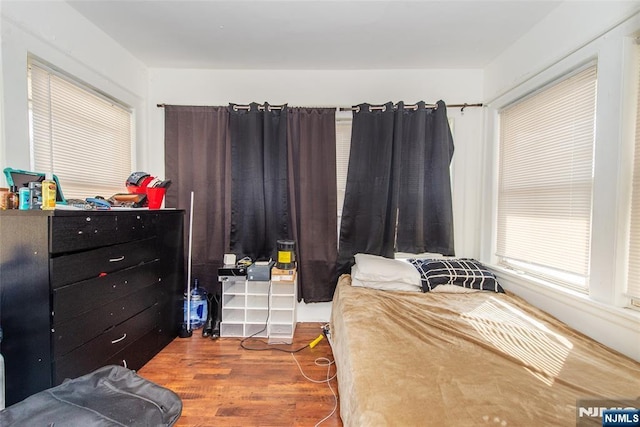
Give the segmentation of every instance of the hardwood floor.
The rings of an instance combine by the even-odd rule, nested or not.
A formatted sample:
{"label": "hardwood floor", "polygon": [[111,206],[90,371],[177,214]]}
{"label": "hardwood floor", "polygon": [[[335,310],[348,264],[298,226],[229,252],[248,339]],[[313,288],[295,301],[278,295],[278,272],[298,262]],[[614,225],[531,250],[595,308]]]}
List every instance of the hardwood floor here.
{"label": "hardwood floor", "polygon": [[[241,348],[239,338],[221,338],[214,340],[201,337],[201,330],[195,330],[191,338],[177,338],[142,368],[138,372],[140,376],[172,390],[181,397],[183,404],[182,415],[175,426],[312,426],[330,414],[334,407],[334,396],[326,383],[313,383],[304,378],[290,354],[271,349],[264,351],[250,351]],[[325,338],[312,349],[308,348],[294,354],[307,377],[316,380],[325,380],[327,376],[327,366],[315,366],[314,360],[321,357],[333,360],[329,343]],[[294,342],[291,346],[281,345],[275,347],[290,349],[296,349],[313,341],[321,332],[320,323],[297,323]],[[334,414],[320,426],[342,426],[338,406]],[[258,348],[273,347],[257,341],[246,341],[245,346]],[[337,396],[337,383],[334,379],[330,383]],[[331,365],[331,376],[335,376],[335,365]]]}

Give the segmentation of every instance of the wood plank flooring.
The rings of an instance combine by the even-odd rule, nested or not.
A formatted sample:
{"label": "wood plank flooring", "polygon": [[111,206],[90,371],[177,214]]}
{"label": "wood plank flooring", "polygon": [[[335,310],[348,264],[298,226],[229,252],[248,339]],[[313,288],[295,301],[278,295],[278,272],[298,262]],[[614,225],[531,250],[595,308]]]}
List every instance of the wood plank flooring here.
{"label": "wood plank flooring", "polygon": [[[264,351],[250,351],[241,348],[239,338],[221,338],[214,340],[201,337],[201,330],[195,330],[191,338],[177,338],[138,371],[139,375],[176,392],[183,401],[182,415],[175,426],[313,426],[331,413],[334,407],[334,396],[326,383],[313,383],[304,378],[290,354],[271,349]],[[294,354],[305,374],[313,380],[325,380],[327,376],[327,366],[315,366],[314,360],[321,357],[333,360],[329,343],[324,339],[312,349],[308,348]],[[294,342],[291,346],[281,345],[275,346],[280,348],[295,349],[310,343],[321,333],[321,323],[297,323]],[[320,426],[342,426],[338,406],[335,413]],[[258,348],[274,347],[252,340],[245,342],[246,346]],[[337,383],[334,379],[330,383],[337,396]],[[331,365],[330,377],[335,375],[335,365]]]}

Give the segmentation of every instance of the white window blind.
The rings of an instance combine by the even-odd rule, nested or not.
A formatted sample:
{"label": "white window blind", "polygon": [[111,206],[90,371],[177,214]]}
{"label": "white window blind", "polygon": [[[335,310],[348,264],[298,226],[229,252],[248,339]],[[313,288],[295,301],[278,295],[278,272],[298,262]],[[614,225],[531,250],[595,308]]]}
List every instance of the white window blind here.
{"label": "white window blind", "polygon": [[589,272],[591,228],[594,139],[597,71],[594,65],[563,80],[546,87],[521,101],[504,109],[500,114],[501,137],[500,148],[497,239],[497,254],[503,263],[564,285],[586,289]]}
{"label": "white window blind", "polygon": [[125,182],[131,172],[132,162],[132,114],[127,108],[35,62],[29,62],[29,87],[31,122],[32,168],[39,172],[52,172],[58,176],[65,198],[84,198],[99,195],[107,198],[117,192],[125,192]]}
{"label": "white window blind", "polygon": [[636,95],[637,101],[636,117],[634,159],[632,190],[632,198],[630,220],[629,253],[628,263],[627,286],[627,294],[636,300],[640,300],[640,46],[636,44],[636,56],[638,75],[638,91]]}
{"label": "white window blind", "polygon": [[350,151],[352,120],[352,112],[338,112],[336,119],[336,163],[337,195],[337,203],[339,215],[341,214],[344,201]]}

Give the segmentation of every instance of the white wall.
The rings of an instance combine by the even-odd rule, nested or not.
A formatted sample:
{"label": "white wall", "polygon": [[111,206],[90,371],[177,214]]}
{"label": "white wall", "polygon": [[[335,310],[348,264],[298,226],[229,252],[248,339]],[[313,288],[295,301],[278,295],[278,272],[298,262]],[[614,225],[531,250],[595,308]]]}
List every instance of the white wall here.
{"label": "white wall", "polygon": [[485,142],[488,155],[485,165],[487,172],[484,183],[486,204],[482,216],[482,261],[495,263],[495,206],[498,132],[496,126],[498,110],[506,105],[587,62],[597,60],[598,70],[596,131],[590,277],[588,294],[573,293],[543,282],[501,270],[500,277],[505,287],[584,333],[640,361],[640,312],[623,307],[629,302],[622,295],[625,284],[626,226],[630,192],[631,146],[629,130],[632,126],[629,108],[634,92],[628,84],[638,76],[631,79],[633,58],[630,54],[631,36],[640,31],[640,2],[565,2],[485,68],[485,92],[488,103]]}
{"label": "white wall", "polygon": [[[450,104],[482,102],[483,74],[481,70],[379,70],[323,71],[275,70],[205,70],[149,69],[149,136],[151,141],[150,164],[158,174],[163,175],[164,111],[155,104],[196,105],[226,105],[230,103],[268,102],[274,104],[286,103],[292,106],[349,106],[365,102],[382,103],[393,101],[415,102],[421,100],[431,103],[441,99]],[[449,109],[449,116],[453,117],[456,149],[452,167],[453,175],[454,221],[457,255],[479,257],[480,239],[478,234],[481,206],[478,184],[481,180],[481,165],[477,160],[482,157],[483,112],[481,108],[467,108],[462,115],[459,109]],[[331,307],[327,304],[300,305],[298,318],[302,321],[328,321]]]}
{"label": "white wall", "polygon": [[[134,155],[138,162],[135,166],[145,169],[147,154],[146,118],[147,112],[146,96],[148,79],[146,67],[109,37],[64,2],[58,1],[8,1],[4,0],[1,7],[2,53],[2,101],[4,109],[4,140],[0,144],[0,170],[7,166],[29,170],[30,165],[29,156],[27,85],[27,58],[30,53],[91,86],[114,97],[135,110],[137,146]],[[91,165],[80,165],[87,168]]]}
{"label": "white wall", "polygon": [[556,64],[566,56],[595,39],[603,38],[606,32],[627,18],[638,9],[638,1],[565,1],[554,10],[531,30],[514,43],[484,69],[485,73],[484,85],[485,101],[491,101],[540,72]]}

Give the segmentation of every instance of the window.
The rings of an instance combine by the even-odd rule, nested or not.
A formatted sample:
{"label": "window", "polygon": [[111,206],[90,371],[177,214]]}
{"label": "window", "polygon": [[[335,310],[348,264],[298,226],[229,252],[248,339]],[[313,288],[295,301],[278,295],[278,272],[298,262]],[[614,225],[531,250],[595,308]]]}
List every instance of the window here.
{"label": "window", "polygon": [[590,254],[594,140],[595,135],[596,65],[591,66],[548,86],[501,111],[497,239],[497,255],[501,264],[541,277],[559,284],[585,290],[588,286]]}
{"label": "window", "polygon": [[627,295],[631,297],[634,304],[640,306],[640,45],[636,45],[636,55],[638,79],[637,80],[637,105],[636,112],[635,135],[632,190],[632,198],[630,218],[629,252],[627,278],[627,287],[626,291]]}
{"label": "window", "polygon": [[31,169],[40,172],[52,172],[57,175],[66,198],[84,198],[99,195],[108,197],[117,192],[122,192],[132,167],[132,113],[127,108],[87,87],[35,61],[29,61],[29,90],[31,154]]}
{"label": "window", "polygon": [[336,162],[337,196],[338,218],[338,227],[340,220],[344,201],[348,168],[351,138],[352,120],[352,111],[343,112],[339,111],[336,114]]}

